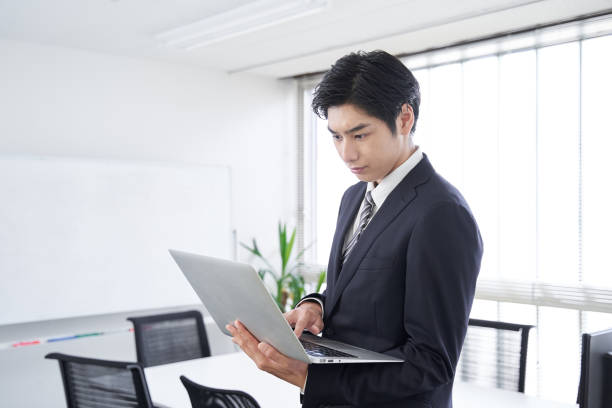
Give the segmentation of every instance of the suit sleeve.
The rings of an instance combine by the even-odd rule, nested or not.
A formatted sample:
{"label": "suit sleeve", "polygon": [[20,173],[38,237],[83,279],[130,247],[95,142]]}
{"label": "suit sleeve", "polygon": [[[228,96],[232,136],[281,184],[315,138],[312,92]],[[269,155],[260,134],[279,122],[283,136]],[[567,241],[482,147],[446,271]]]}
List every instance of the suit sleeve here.
{"label": "suit sleeve", "polygon": [[326,290],[324,290],[323,293],[312,293],[304,297],[297,303],[296,308],[298,307],[305,302],[306,302],[310,301],[318,303],[321,307],[322,313],[322,315],[324,315],[325,305],[324,307],[326,296]]}
{"label": "suit sleeve", "polygon": [[322,403],[328,404],[373,405],[407,398],[429,392],[453,380],[454,372],[466,332],[482,254],[482,243],[478,229],[470,211],[458,204],[445,202],[431,209],[413,228],[406,252],[404,319],[405,342],[386,353],[402,358],[404,363],[310,365],[304,397],[304,407],[315,407]]}

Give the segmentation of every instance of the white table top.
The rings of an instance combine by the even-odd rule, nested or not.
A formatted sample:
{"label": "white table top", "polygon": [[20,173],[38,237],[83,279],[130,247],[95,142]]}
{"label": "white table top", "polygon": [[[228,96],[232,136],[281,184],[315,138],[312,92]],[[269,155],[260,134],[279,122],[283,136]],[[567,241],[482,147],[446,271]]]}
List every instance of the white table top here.
{"label": "white table top", "polygon": [[[195,382],[216,388],[242,390],[253,396],[263,408],[283,408],[300,407],[298,388],[259,370],[249,358],[242,353],[233,353],[147,368],[145,373],[153,402],[174,408],[191,408],[188,395],[178,377],[184,375]],[[493,407],[500,408],[576,408],[576,405],[543,400],[517,392],[482,387],[457,381],[453,389],[453,408]]]}
{"label": "white table top", "polygon": [[215,388],[239,390],[246,392],[255,398],[262,408],[287,407],[300,407],[299,396],[299,388],[283,381],[267,373],[260,371],[252,361],[243,353],[239,352],[146,368],[145,373],[153,402],[174,408],[191,408],[191,404],[187,393],[179,378],[182,374],[197,383]]}

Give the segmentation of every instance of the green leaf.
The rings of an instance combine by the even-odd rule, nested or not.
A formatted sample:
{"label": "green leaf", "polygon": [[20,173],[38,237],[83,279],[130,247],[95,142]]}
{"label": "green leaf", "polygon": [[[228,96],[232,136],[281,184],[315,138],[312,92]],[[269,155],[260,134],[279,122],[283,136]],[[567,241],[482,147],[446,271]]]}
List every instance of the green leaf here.
{"label": "green leaf", "polygon": [[257,256],[267,262],[265,258],[261,253],[257,245],[256,239],[254,237],[252,240],[253,244],[252,248],[245,244],[241,242],[241,246],[246,249],[253,254]]}
{"label": "green leaf", "polygon": [[295,240],[296,230],[294,227],[290,240],[288,242],[285,247],[285,251],[283,255],[283,269],[285,269],[290,259],[291,254]]}
{"label": "green leaf", "polygon": [[[300,270],[305,264],[302,260],[303,254],[314,244],[312,243],[298,253],[296,257],[292,259],[292,252],[295,245],[296,231],[295,227],[291,229],[290,236],[287,233],[287,224],[280,221],[278,223],[278,235],[281,263],[281,267],[280,271],[271,264],[262,254],[254,237],[252,240],[252,246],[240,242],[241,246],[260,259],[265,263],[265,267],[258,270],[258,274],[263,281],[269,273],[272,277],[276,287],[273,297],[280,310],[284,312],[286,307],[294,307],[300,299],[304,296],[305,290],[305,280]],[[322,271],[317,282],[317,293],[325,280],[325,271]],[[273,292],[274,288],[269,291]]]}
{"label": "green leaf", "polygon": [[257,256],[261,256],[256,244],[255,239],[253,239],[253,246],[252,248],[245,244],[246,243],[240,242],[240,244],[241,246],[246,249],[253,254]]}
{"label": "green leaf", "polygon": [[274,269],[272,265],[270,263],[260,252],[255,239],[253,237],[252,242],[253,240],[253,246],[252,248],[241,242],[241,246],[248,250],[250,252],[255,255],[263,261],[268,267],[273,274],[275,275],[277,274],[272,272]]}
{"label": "green leaf", "polygon": [[289,284],[290,289],[292,294],[292,308],[295,308],[300,299],[304,296],[304,290],[305,282],[304,277],[300,275],[298,276],[292,275],[292,278]]}
{"label": "green leaf", "polygon": [[279,220],[278,228],[279,236],[279,247],[281,258],[281,274],[284,275],[285,273],[285,266],[286,266],[284,254],[285,254],[286,246],[286,225],[282,224]]}

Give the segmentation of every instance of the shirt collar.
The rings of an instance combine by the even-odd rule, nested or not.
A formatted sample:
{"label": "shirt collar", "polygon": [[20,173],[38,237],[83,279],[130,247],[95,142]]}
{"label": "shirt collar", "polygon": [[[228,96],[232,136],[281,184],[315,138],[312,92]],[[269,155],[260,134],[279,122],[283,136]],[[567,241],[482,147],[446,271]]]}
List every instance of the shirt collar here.
{"label": "shirt collar", "polygon": [[421,148],[418,145],[417,148],[411,156],[393,171],[383,178],[379,184],[375,187],[373,182],[368,182],[366,192],[371,191],[372,198],[375,204],[376,208],[380,208],[388,196],[394,189],[404,178],[421,160],[423,156]]}

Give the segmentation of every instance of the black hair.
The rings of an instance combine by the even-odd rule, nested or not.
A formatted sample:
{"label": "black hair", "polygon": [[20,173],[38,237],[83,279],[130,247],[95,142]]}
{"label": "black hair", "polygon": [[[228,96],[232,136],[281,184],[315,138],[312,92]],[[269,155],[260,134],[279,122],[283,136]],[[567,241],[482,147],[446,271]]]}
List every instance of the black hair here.
{"label": "black hair", "polygon": [[419,113],[420,93],[418,82],[408,68],[397,58],[382,50],[368,52],[360,51],[343,56],[335,62],[314,90],[312,109],[319,117],[327,119],[328,108],[348,104],[352,104],[360,108],[370,115],[385,122],[394,135],[396,131],[396,120],[403,104],[411,105],[414,115],[414,124],[412,130],[414,132]]}

